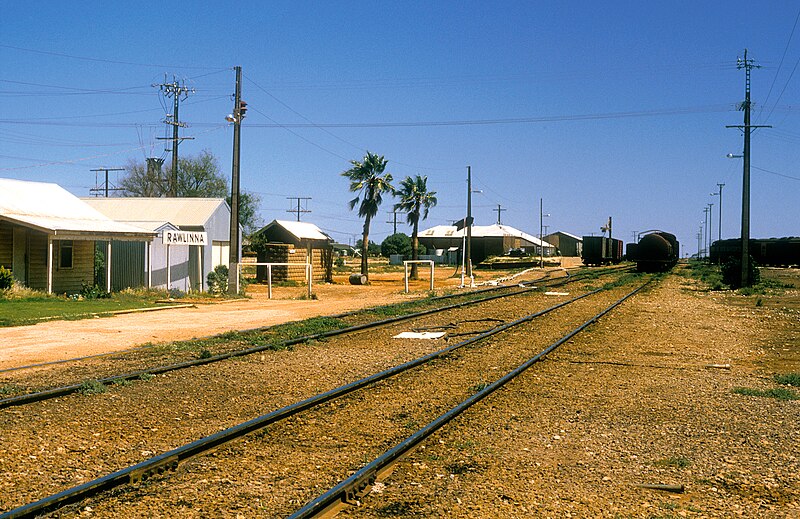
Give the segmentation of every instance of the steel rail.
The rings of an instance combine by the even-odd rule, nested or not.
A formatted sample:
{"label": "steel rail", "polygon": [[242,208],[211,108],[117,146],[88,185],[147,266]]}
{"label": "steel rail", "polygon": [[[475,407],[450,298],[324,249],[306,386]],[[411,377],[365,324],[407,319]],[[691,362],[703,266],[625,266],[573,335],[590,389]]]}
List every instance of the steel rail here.
{"label": "steel rail", "polygon": [[[269,350],[291,346],[308,341],[312,341],[383,326],[439,312],[455,309],[496,299],[513,296],[533,291],[535,287],[524,287],[514,292],[493,295],[477,299],[456,303],[442,307],[433,308],[417,312],[356,325],[344,328],[312,334],[284,341],[277,344],[269,344],[223,353],[205,358],[195,359],[174,364],[152,368],[101,378],[96,381],[107,386],[118,381],[135,380],[147,375],[156,375],[187,368],[209,364],[229,359],[258,353]],[[0,409],[22,405],[64,396],[80,391],[84,384],[80,383],[46,390],[34,393],[30,393],[0,400]],[[256,332],[264,329],[253,329],[241,333]]]}
{"label": "steel rail", "polygon": [[542,360],[552,351],[569,340],[628,299],[646,287],[652,281],[652,277],[646,283],[629,293],[558,340],[513,370],[438,417],[337,485],[325,493],[309,502],[289,517],[289,519],[308,519],[330,514],[347,504],[353,504],[360,498],[368,494],[375,482],[389,471],[391,467],[409,452],[456,417],[518,376],[536,363]]}
{"label": "steel rail", "polygon": [[335,399],[443,356],[457,349],[474,343],[501,332],[522,324],[604,290],[599,288],[495,328],[435,352],[317,395],[218,432],[113,473],[0,514],[0,519],[30,519],[80,501],[104,491],[126,484],[138,482],[158,474],[176,469],[179,463],[230,442],[250,433],[314,407]]}
{"label": "steel rail", "polygon": [[[198,359],[101,378],[95,381],[104,385],[135,380],[148,375],[153,376],[177,370],[219,362],[227,359],[249,355],[276,348],[283,348],[306,342],[378,327],[439,312],[446,311],[505,297],[509,297],[535,290],[535,286],[508,285],[488,288],[467,293],[444,295],[429,300],[441,300],[456,297],[461,297],[513,288],[522,288],[522,290],[475,299],[449,305],[353,326],[336,330],[331,330],[287,340],[277,344],[271,344],[233,351]],[[65,396],[78,392],[82,389],[84,383],[79,383],[11,397],[0,399],[0,409],[14,407]],[[340,318],[367,312],[385,307],[375,307],[331,316],[328,318]],[[585,277],[574,276],[564,281],[550,286],[558,286],[583,279]],[[252,333],[269,330],[269,326],[238,331],[242,333]],[[604,275],[621,269],[608,269],[599,274]],[[562,281],[559,279],[550,281]]]}
{"label": "steel rail", "polygon": [[[551,278],[548,272],[547,276],[535,280],[509,285],[501,285],[465,292],[449,294],[427,298],[427,301],[434,301],[471,296],[488,292],[521,287],[530,288],[529,283],[539,283],[541,287],[544,283],[560,281],[566,279],[565,283],[582,279],[587,276],[577,276],[570,278],[568,274],[565,278]],[[130,349],[46,362],[0,369],[0,373],[30,369],[59,364],[63,364],[103,357],[122,355],[134,352],[139,352],[146,349],[145,347],[135,347]],[[405,304],[414,304],[421,300],[395,305],[383,305],[375,307],[364,308],[347,312],[319,317],[326,318],[342,318]],[[276,325],[232,330],[241,333],[267,331]],[[601,276],[618,271],[625,271],[625,269],[615,268],[608,268],[596,274]],[[219,334],[198,337],[199,340],[219,337]],[[552,286],[561,286],[563,282]]]}

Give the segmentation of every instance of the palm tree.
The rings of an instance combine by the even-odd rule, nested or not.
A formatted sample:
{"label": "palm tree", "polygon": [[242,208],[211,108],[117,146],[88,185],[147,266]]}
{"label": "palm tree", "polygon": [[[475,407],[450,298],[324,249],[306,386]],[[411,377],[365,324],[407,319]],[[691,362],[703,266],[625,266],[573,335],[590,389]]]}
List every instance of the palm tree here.
{"label": "palm tree", "polygon": [[348,203],[352,211],[359,204],[358,215],[365,218],[363,229],[361,269],[361,274],[368,277],[368,256],[369,232],[371,220],[377,213],[384,193],[393,193],[394,191],[391,185],[392,177],[391,173],[384,173],[387,163],[383,156],[378,156],[367,151],[362,163],[355,160],[351,161],[352,167],[341,174],[350,180],[349,191],[360,193]]}
{"label": "palm tree", "polygon": [[[412,260],[418,260],[418,230],[420,218],[425,219],[428,217],[429,209],[437,204],[436,192],[427,190],[427,177],[418,175],[415,177],[406,177],[401,183],[401,188],[394,193],[400,198],[400,202],[394,205],[394,209],[403,211],[407,213],[407,222],[413,227],[412,234]],[[411,279],[418,279],[418,274],[417,263],[412,263],[411,272]]]}

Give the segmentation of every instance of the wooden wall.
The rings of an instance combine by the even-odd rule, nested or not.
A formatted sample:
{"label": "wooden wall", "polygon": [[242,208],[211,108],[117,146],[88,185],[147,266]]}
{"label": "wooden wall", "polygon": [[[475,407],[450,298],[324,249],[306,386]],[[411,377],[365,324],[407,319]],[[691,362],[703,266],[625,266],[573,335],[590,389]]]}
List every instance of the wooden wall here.
{"label": "wooden wall", "polygon": [[[53,292],[71,294],[80,292],[83,283],[92,286],[94,283],[94,241],[73,241],[73,267],[66,269],[59,268],[59,242],[55,239],[53,243],[54,254],[53,263],[54,267],[53,272]],[[45,239],[45,250],[46,248],[46,237]],[[45,268],[45,279],[46,277],[46,266]],[[31,276],[31,280],[35,279]],[[46,259],[46,252],[44,256]]]}
{"label": "wooden wall", "polygon": [[0,266],[4,266],[6,269],[11,270],[13,261],[13,228],[11,224],[4,221],[0,221]]}

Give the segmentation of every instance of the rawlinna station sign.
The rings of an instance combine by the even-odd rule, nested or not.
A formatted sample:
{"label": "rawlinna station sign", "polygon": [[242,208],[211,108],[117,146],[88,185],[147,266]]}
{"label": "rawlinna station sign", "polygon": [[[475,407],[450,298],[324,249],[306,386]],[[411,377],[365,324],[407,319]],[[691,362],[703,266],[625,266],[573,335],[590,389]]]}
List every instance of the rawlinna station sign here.
{"label": "rawlinna station sign", "polygon": [[162,241],[164,244],[175,245],[198,245],[202,246],[207,244],[207,232],[175,231],[163,230]]}

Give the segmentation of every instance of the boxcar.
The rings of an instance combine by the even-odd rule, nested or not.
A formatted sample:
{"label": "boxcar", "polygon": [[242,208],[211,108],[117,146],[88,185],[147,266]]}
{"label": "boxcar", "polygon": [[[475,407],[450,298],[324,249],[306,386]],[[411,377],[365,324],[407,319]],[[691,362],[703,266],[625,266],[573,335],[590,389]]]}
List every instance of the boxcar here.
{"label": "boxcar", "polygon": [[624,257],[623,243],[621,240],[600,236],[583,236],[582,257],[583,263],[588,266],[593,266],[616,263],[620,262]]}

